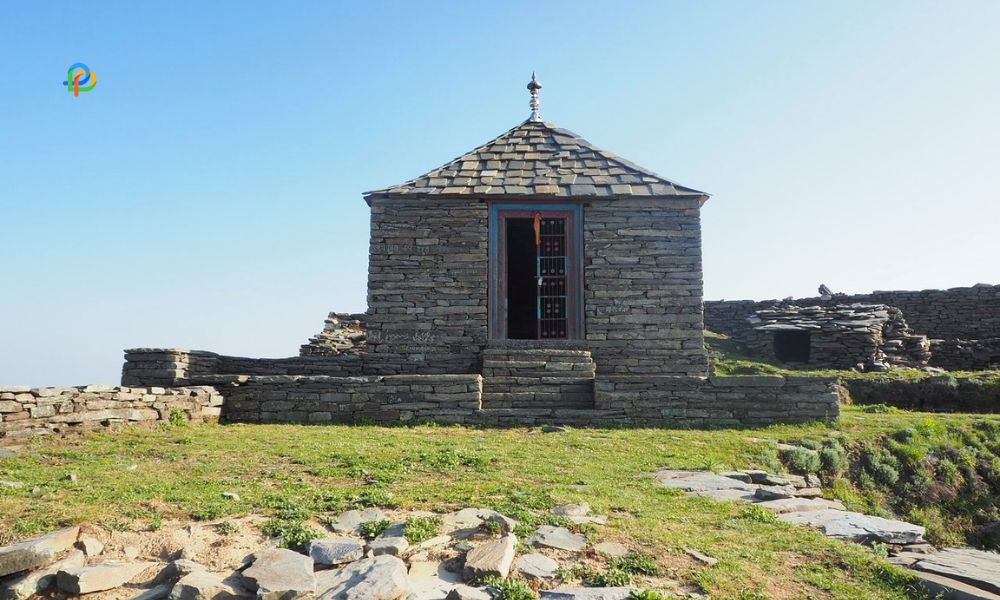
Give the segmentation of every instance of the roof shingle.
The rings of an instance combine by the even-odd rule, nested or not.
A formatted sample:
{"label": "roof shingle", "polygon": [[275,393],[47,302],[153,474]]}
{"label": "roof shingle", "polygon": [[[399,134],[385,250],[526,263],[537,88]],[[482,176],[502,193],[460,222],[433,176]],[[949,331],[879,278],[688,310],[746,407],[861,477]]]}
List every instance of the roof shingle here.
{"label": "roof shingle", "polygon": [[398,185],[365,193],[366,200],[376,197],[405,197],[419,195],[463,197],[600,198],[637,196],[656,197],[697,196],[708,197],[706,193],[674,183],[650,171],[594,146],[571,131],[559,128],[550,123],[528,120],[491,141],[426,174]]}

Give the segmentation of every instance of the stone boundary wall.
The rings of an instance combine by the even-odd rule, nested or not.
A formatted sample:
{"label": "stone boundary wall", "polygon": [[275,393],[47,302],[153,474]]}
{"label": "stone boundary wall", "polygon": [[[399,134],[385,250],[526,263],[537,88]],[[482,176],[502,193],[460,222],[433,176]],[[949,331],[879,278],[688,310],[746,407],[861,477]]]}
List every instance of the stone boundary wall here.
{"label": "stone boundary wall", "polygon": [[125,350],[125,362],[123,366],[122,384],[128,386],[160,386],[165,387],[189,385],[194,380],[213,375],[243,374],[252,375],[321,375],[341,377],[356,376],[362,374],[364,357],[359,354],[344,354],[324,356],[308,356],[285,358],[251,358],[220,355],[213,352],[170,348],[166,349],[139,348]]}
{"label": "stone boundary wall", "polygon": [[427,420],[445,423],[470,423],[481,406],[482,380],[481,375],[397,375],[391,376],[341,377],[313,376],[215,376],[206,380],[217,384],[226,396],[225,406],[222,417],[224,422],[272,423],[353,423],[367,421],[385,423]]}
{"label": "stone boundary wall", "polygon": [[934,412],[1000,413],[1000,381],[966,377],[957,377],[944,375],[907,380],[845,378],[842,383],[848,390],[853,403],[861,405],[884,404],[907,410]]}
{"label": "stone boundary wall", "polygon": [[596,383],[596,409],[608,411],[622,410],[632,424],[677,425],[697,427],[757,426],[778,423],[797,423],[821,420],[830,422],[839,416],[840,389],[833,378],[767,376],[697,377],[638,377],[599,377]]}
{"label": "stone boundary wall", "polygon": [[788,300],[770,300],[706,301],[704,305],[705,327],[718,333],[731,334],[749,326],[744,319],[756,310],[788,304],[809,305],[850,304],[854,303],[883,304],[902,309],[904,318],[916,334],[923,334],[934,339],[953,339],[976,340],[990,338],[1000,338],[1000,285],[977,284],[971,287],[962,287],[942,290],[900,291],[877,291],[867,294],[838,295],[826,300],[819,297]]}
{"label": "stone boundary wall", "polygon": [[838,418],[840,389],[833,379],[772,376],[711,377],[659,376],[646,377],[612,376],[597,380],[596,410],[554,407],[483,409],[482,377],[478,375],[402,375],[341,378],[317,376],[290,377],[213,376],[202,381],[216,386],[226,398],[222,418],[224,422],[279,423],[370,422],[385,423],[423,420],[474,425],[531,425],[544,424],[721,427],[832,420]]}
{"label": "stone boundary wall", "polygon": [[106,385],[87,385],[89,386],[33,388],[14,386],[0,387],[0,446],[21,444],[31,436],[58,435],[102,429],[128,423],[167,421],[174,410],[182,410],[190,423],[218,420],[224,398],[212,387],[183,387],[167,389],[159,387],[121,387]]}
{"label": "stone boundary wall", "polygon": [[950,370],[979,370],[1000,367],[1000,337],[970,340],[953,339],[947,340],[931,340],[931,365]]}

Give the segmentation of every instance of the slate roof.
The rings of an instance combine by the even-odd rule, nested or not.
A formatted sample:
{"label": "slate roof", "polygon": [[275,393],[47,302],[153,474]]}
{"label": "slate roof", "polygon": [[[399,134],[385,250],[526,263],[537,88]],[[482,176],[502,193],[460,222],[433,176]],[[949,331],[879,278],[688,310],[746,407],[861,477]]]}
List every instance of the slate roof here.
{"label": "slate roof", "polygon": [[407,197],[423,195],[463,197],[581,198],[709,196],[703,192],[677,184],[650,171],[594,146],[575,133],[546,122],[528,120],[489,142],[424,175],[398,185],[365,193],[366,200],[376,197]]}

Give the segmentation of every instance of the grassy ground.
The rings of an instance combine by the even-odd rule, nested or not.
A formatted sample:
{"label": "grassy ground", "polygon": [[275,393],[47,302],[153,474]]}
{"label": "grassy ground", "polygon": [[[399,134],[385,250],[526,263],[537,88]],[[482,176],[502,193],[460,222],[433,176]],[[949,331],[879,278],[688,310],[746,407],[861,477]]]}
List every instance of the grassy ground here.
{"label": "grassy ground", "polygon": [[[845,443],[873,442],[888,431],[921,427],[930,418],[944,429],[968,429],[977,418],[965,415],[871,414],[848,408],[837,425],[816,424],[739,430],[631,429],[581,429],[549,434],[527,429],[477,429],[425,426],[391,428],[368,426],[229,425],[177,426],[92,434],[83,438],[42,441],[16,457],[0,459],[0,479],[24,482],[23,489],[0,489],[0,543],[65,524],[91,522],[116,530],[154,529],[167,518],[217,519],[254,513],[288,519],[318,519],[356,505],[394,505],[440,511],[469,506],[488,506],[509,512],[545,509],[557,503],[584,501],[611,518],[609,526],[586,531],[595,540],[620,540],[639,545],[658,558],[676,579],[696,583],[719,598],[907,598],[912,594],[910,577],[882,562],[871,549],[827,539],[815,531],[742,517],[740,505],[687,497],[658,486],[646,474],[664,467],[710,469],[761,467],[769,442],[820,439],[839,429]],[[714,567],[700,566],[684,554],[688,547],[720,559]],[[221,499],[222,491],[238,492],[238,502]]]}

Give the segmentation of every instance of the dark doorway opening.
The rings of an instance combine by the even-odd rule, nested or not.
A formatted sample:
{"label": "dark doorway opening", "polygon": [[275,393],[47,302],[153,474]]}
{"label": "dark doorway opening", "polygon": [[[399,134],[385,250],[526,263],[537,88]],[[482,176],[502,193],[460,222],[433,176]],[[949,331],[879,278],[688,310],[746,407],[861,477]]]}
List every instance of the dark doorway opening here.
{"label": "dark doorway opening", "polygon": [[782,362],[809,362],[810,358],[810,333],[807,331],[779,331],[774,333],[774,351],[776,359]]}
{"label": "dark doorway opening", "polygon": [[509,339],[537,339],[538,323],[537,308],[537,249],[535,241],[534,222],[532,218],[508,218],[506,236],[506,264],[507,318],[507,335]]}

